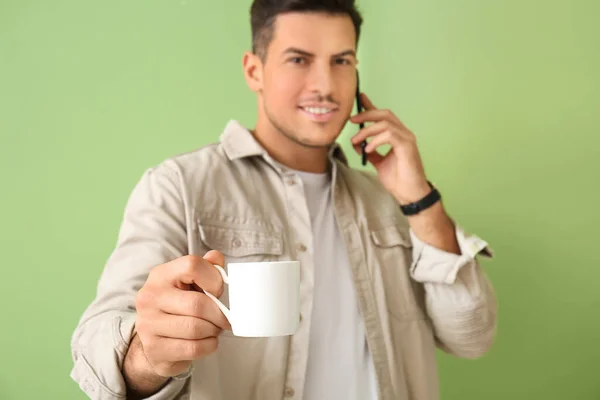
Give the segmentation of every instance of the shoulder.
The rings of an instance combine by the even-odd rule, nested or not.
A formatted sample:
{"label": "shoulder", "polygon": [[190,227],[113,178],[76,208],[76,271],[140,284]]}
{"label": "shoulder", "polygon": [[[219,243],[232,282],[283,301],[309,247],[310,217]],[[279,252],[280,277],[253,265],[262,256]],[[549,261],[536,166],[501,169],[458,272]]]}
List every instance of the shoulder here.
{"label": "shoulder", "polygon": [[178,154],[165,159],[158,164],[150,168],[149,172],[156,174],[175,176],[186,181],[192,180],[199,175],[205,175],[208,173],[217,173],[228,166],[229,162],[223,151],[220,143],[210,143],[194,150]]}

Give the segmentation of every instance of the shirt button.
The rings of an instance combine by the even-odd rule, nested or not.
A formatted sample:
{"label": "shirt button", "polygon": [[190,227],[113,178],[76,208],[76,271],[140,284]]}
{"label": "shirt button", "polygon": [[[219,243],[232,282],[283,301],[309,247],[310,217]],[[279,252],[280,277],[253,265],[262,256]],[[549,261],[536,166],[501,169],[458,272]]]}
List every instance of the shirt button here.
{"label": "shirt button", "polygon": [[287,180],[287,185],[292,186],[296,184],[296,181],[295,180],[290,178],[290,179]]}
{"label": "shirt button", "polygon": [[234,248],[235,246],[236,248],[241,246],[241,244],[242,244],[240,239],[236,238],[237,239],[234,239],[232,244]]}
{"label": "shirt button", "polygon": [[304,244],[300,243],[297,246],[297,250],[300,252],[304,252],[308,249],[307,248]]}
{"label": "shirt button", "polygon": [[295,394],[295,392],[293,388],[287,388],[285,391],[285,397],[293,397]]}

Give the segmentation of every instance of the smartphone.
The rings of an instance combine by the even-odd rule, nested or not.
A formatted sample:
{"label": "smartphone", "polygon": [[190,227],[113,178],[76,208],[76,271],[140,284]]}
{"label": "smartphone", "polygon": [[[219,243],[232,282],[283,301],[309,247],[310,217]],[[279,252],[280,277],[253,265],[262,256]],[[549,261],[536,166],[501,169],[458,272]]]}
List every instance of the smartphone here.
{"label": "smartphone", "polygon": [[[360,93],[359,74],[357,70],[357,80],[356,95],[356,99],[357,113],[361,113],[363,110],[362,102],[361,100]],[[367,162],[367,156],[366,151],[367,141],[365,140],[361,142],[362,165],[365,166]],[[361,130],[364,128],[364,123],[360,123],[359,126]]]}

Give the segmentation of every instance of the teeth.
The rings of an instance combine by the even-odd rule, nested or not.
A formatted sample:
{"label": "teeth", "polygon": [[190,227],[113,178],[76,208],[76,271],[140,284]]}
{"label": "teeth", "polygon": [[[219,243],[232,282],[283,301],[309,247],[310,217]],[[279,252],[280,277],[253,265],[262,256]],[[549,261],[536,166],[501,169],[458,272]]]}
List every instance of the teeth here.
{"label": "teeth", "polygon": [[328,113],[332,111],[332,109],[324,108],[308,107],[306,107],[303,109],[313,114],[324,114]]}

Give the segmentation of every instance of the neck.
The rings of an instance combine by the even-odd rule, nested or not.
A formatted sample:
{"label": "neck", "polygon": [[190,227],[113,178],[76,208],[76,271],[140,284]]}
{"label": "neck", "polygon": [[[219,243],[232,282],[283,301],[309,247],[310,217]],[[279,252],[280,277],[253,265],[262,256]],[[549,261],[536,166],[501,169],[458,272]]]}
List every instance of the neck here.
{"label": "neck", "polygon": [[329,147],[311,147],[298,143],[279,132],[273,127],[258,123],[252,133],[255,138],[273,159],[279,163],[293,170],[315,173],[323,173],[327,171],[328,163]]}

